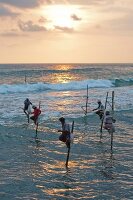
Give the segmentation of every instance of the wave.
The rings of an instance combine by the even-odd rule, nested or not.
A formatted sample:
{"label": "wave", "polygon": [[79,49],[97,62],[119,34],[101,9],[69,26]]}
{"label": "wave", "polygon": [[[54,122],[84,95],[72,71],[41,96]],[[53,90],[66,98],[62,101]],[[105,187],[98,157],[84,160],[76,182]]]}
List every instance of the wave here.
{"label": "wave", "polygon": [[39,92],[47,90],[64,91],[71,90],[75,90],[86,89],[86,87],[87,83],[89,88],[106,87],[104,88],[113,86],[111,81],[109,80],[86,80],[82,81],[75,81],[67,83],[53,84],[48,84],[40,82],[39,83],[35,83],[17,84],[8,85],[10,84],[4,84],[0,86],[0,92],[1,94],[6,93],[17,93],[34,92]]}
{"label": "wave", "polygon": [[37,83],[16,84],[10,84],[12,85],[6,84],[4,84],[0,85],[0,94],[15,93],[22,93],[35,92],[39,92],[47,90],[61,91],[74,90],[82,90],[86,89],[87,84],[88,86],[88,88],[103,88],[118,87],[122,86],[133,85],[133,79],[126,80],[122,79],[109,80],[103,79],[94,80],[93,78],[92,80],[88,79],[90,80],[76,81],[75,81],[67,83],[52,84],[39,82]]}
{"label": "wave", "polygon": [[133,78],[128,78],[130,79],[115,79],[115,87],[129,86],[133,85]]}

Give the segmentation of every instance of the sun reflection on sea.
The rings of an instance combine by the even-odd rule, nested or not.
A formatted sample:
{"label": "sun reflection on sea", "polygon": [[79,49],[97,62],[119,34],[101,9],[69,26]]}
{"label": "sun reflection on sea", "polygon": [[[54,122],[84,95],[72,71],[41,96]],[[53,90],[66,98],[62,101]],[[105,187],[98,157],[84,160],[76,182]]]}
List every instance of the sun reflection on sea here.
{"label": "sun reflection on sea", "polygon": [[70,65],[57,65],[53,67],[56,68],[54,69],[61,71],[60,73],[55,74],[54,79],[59,83],[67,83],[71,81],[72,79],[73,81],[74,76],[73,78],[74,75],[68,71],[73,67]]}
{"label": "sun reflection on sea", "polygon": [[71,65],[66,64],[62,64],[60,65],[54,65],[54,69],[59,70],[68,70],[73,68],[73,66]]}
{"label": "sun reflection on sea", "polygon": [[[66,193],[78,191],[82,190],[81,189],[79,186],[73,187],[71,187],[67,181],[69,179],[71,179],[71,175],[76,168],[77,168],[78,164],[78,162],[72,161],[69,162],[69,168],[67,168],[66,169],[65,164],[63,161],[55,160],[54,159],[54,164],[47,163],[41,162],[39,164],[39,169],[42,169],[37,173],[34,172],[33,175],[34,178],[40,177],[44,177],[45,175],[45,180],[49,185],[48,189],[47,187],[46,189],[44,185],[43,186],[43,182],[44,180],[40,182],[37,182],[36,187],[42,191],[45,195],[52,196],[64,197]],[[56,177],[57,178],[51,180],[52,175],[52,173],[54,177]],[[58,188],[59,184],[61,186]],[[51,184],[52,182],[52,186],[51,188]]]}
{"label": "sun reflection on sea", "polygon": [[[76,75],[73,71],[72,73],[73,66],[71,65],[64,64],[62,65],[57,65],[51,66],[51,73],[49,73],[46,77],[46,74],[45,74],[41,77],[40,81],[45,82],[45,81],[48,82],[56,84],[57,83],[68,83],[72,81],[75,81],[75,79],[78,80],[80,79],[80,76],[77,77],[77,73]],[[54,70],[54,74],[53,72]]]}
{"label": "sun reflection on sea", "polygon": [[[63,174],[65,174],[69,172],[71,172],[71,171],[72,170],[77,167],[78,163],[73,161],[69,161],[69,168],[65,168],[65,163],[62,161],[58,161],[60,160],[56,161],[56,159],[54,162],[56,163],[53,165],[47,163],[47,166],[45,162],[45,164],[41,163],[41,167],[43,171],[44,169],[46,172],[52,174],[50,173],[59,174],[59,172]],[[70,169],[71,167],[71,169],[70,171]]]}

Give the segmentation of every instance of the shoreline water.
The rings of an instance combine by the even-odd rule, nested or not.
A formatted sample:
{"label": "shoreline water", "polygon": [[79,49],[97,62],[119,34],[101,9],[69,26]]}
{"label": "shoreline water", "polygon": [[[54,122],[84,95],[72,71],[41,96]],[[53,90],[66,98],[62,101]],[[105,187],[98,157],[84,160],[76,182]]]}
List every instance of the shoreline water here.
{"label": "shoreline water", "polygon": [[[89,112],[97,106],[97,99],[101,99],[104,105],[107,90],[110,98],[111,91],[115,91],[115,114],[116,121],[115,125],[116,131],[114,134],[113,153],[110,149],[110,136],[106,130],[103,130],[103,135],[102,142],[100,142],[100,120],[95,114],[91,112],[85,117],[81,106],[85,105],[86,99],[86,84],[94,77],[94,81],[98,81],[97,76],[102,80],[109,80],[109,76],[113,80],[123,78],[124,81],[133,77],[133,70],[132,66],[126,66],[125,70],[119,66],[113,68],[109,65],[105,67],[101,65],[99,70],[96,65],[92,66],[88,65],[85,70],[81,64],[80,68],[71,65],[64,70],[64,66],[60,66],[57,71],[46,67],[43,71],[39,64],[34,71],[31,66],[25,66],[25,68],[10,66],[10,71],[8,71],[9,65],[6,69],[0,70],[0,77],[2,78],[0,84],[0,134],[1,138],[0,142],[1,156],[0,199],[5,200],[24,199],[29,200],[38,199],[36,200],[51,199],[63,200],[82,199],[96,199],[101,200],[106,199],[111,200],[115,200],[119,199],[128,200],[132,199],[133,194],[132,189],[132,168],[133,160],[132,155],[133,143],[132,130],[133,108],[133,85],[125,82],[118,86],[108,86],[106,81],[105,87],[100,86],[98,87],[94,86],[89,88]],[[71,124],[74,119],[75,123],[74,130],[75,135],[75,139],[71,149],[68,169],[66,169],[65,164],[67,153],[67,149],[65,145],[58,140],[59,134],[57,131],[60,127],[58,119],[62,116],[66,117],[67,122]],[[38,140],[35,139],[35,127],[32,121],[28,126],[26,117],[21,108],[26,97],[30,99],[34,104],[38,105],[41,100],[41,108],[42,112],[38,132]],[[29,86],[33,85],[32,80],[36,86],[43,79],[43,84],[37,88],[30,90],[24,82],[24,77],[26,72],[28,72],[28,76]],[[2,93],[3,84],[9,85],[13,90],[8,91]],[[46,82],[53,87],[54,84],[54,89],[47,90],[43,87]],[[20,82],[24,83],[17,90],[16,88]],[[58,91],[58,86],[63,88]],[[80,86],[82,81],[83,88]],[[78,87],[75,91],[75,85]],[[45,70],[45,74],[41,73]],[[71,85],[68,89],[67,85]]]}

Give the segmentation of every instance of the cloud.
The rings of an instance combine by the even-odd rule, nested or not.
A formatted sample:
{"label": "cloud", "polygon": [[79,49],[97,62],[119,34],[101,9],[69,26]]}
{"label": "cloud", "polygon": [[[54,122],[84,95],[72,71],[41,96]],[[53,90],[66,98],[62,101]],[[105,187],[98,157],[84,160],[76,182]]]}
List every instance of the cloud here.
{"label": "cloud", "polygon": [[[69,4],[82,5],[92,5],[101,4],[105,4],[110,2],[110,0],[63,0],[61,1]],[[112,4],[114,0],[111,0],[111,2]]]}
{"label": "cloud", "polygon": [[73,32],[75,30],[72,28],[59,26],[55,26],[54,25],[55,29],[66,32]]}
{"label": "cloud", "polygon": [[5,7],[1,5],[0,8],[0,17],[15,17],[19,15],[18,13],[13,12],[8,8]]}
{"label": "cloud", "polygon": [[46,3],[50,4],[54,4],[56,2],[53,0],[45,0]]}
{"label": "cloud", "polygon": [[50,21],[46,18],[42,16],[41,16],[38,21],[39,23],[43,23],[43,24],[47,22],[48,22]]}
{"label": "cloud", "polygon": [[[69,4],[73,5],[71,4],[80,5],[86,5],[105,4],[110,2],[110,0],[0,0],[0,4],[1,3],[5,5],[8,5],[20,8],[32,8],[37,7],[44,4],[50,4],[48,5],[57,4]],[[114,3],[112,2],[116,0],[112,0],[111,3]]]}
{"label": "cloud", "polygon": [[47,31],[47,29],[43,26],[42,26],[35,24],[30,20],[26,22],[24,22],[20,20],[18,23],[18,25],[21,31],[28,32],[34,32],[43,31]]}
{"label": "cloud", "polygon": [[83,19],[79,17],[75,14],[73,14],[72,16],[71,14],[71,18],[75,21],[79,21]]}
{"label": "cloud", "polygon": [[36,7],[43,3],[45,0],[0,0],[0,3],[3,3],[5,5],[10,5],[15,7],[24,8],[31,8]]}

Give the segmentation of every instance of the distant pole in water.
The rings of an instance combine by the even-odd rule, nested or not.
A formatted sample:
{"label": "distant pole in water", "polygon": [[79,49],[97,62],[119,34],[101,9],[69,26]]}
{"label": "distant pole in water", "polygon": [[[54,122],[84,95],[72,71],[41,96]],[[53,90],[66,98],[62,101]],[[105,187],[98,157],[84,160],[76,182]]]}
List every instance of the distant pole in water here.
{"label": "distant pole in water", "polygon": [[[86,105],[81,107],[83,110],[85,114],[86,115],[88,111],[88,84],[87,86],[87,92],[86,101]],[[85,110],[84,108],[85,106]]]}
{"label": "distant pole in water", "polygon": [[[100,141],[102,137],[102,131],[104,118],[104,114],[102,120],[101,124],[100,133],[101,133],[100,136]],[[108,97],[108,92],[107,92],[105,104],[105,109],[106,111]]]}
{"label": "distant pole in water", "polygon": [[27,76],[25,74],[25,84],[27,81]]}
{"label": "distant pole in water", "polygon": [[[112,118],[114,115],[114,91],[112,91]],[[113,148],[113,131],[112,129],[111,136],[111,152]]]}
{"label": "distant pole in water", "polygon": [[87,114],[88,110],[87,108],[88,104],[88,84],[87,86],[87,91],[86,104],[86,109],[85,116]]}
{"label": "distant pole in water", "polygon": [[[70,152],[70,144],[69,146],[67,156],[66,163],[66,167],[68,167],[68,164]],[[74,127],[74,120],[72,123],[71,135],[73,133]],[[70,137],[70,139],[71,139],[71,138]]]}

